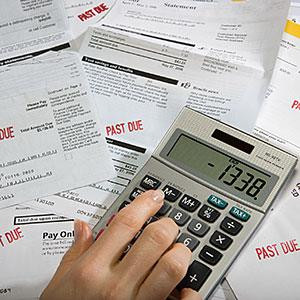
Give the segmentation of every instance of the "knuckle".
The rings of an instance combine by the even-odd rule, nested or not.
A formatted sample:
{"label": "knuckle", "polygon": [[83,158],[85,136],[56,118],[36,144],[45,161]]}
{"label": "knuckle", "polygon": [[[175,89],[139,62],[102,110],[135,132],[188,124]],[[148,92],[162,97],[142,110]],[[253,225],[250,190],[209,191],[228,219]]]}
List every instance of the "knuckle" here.
{"label": "knuckle", "polygon": [[93,268],[91,268],[87,266],[81,266],[74,268],[72,273],[71,274],[71,278],[74,284],[74,286],[81,286],[85,288],[83,289],[89,289],[90,286],[91,288],[91,278],[92,278],[97,275],[95,274],[94,273]]}
{"label": "knuckle", "polygon": [[173,242],[173,238],[170,232],[166,226],[161,226],[163,225],[159,223],[161,222],[156,222],[147,226],[145,230],[145,234],[150,240],[156,244],[164,246],[168,246]]}
{"label": "knuckle", "polygon": [[184,261],[180,259],[180,256],[170,252],[167,254],[161,259],[162,267],[169,277],[177,281],[181,280],[185,275],[187,271],[188,266],[188,262],[184,262]]}
{"label": "knuckle", "polygon": [[113,222],[123,226],[125,226],[130,229],[133,230],[139,229],[140,225],[140,221],[138,217],[125,208],[125,209],[118,214],[117,215],[114,219]]}

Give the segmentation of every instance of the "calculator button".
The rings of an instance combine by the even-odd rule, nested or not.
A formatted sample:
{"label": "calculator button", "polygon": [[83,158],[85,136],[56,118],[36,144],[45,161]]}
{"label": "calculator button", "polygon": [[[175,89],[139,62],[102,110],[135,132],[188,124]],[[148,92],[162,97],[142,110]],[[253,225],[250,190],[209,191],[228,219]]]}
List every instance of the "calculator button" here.
{"label": "calculator button", "polygon": [[220,209],[225,209],[227,207],[228,203],[222,199],[214,195],[210,195],[208,199],[208,202],[212,205]]}
{"label": "calculator button", "polygon": [[209,231],[210,227],[208,225],[201,221],[194,219],[193,219],[188,226],[188,231],[199,237],[203,237]]}
{"label": "calculator button", "polygon": [[230,214],[236,218],[244,222],[248,221],[251,216],[251,215],[244,211],[236,207],[232,207],[230,211]]}
{"label": "calculator button", "polygon": [[215,222],[220,215],[220,212],[219,212],[213,208],[209,206],[205,205],[203,205],[198,214],[199,217],[204,220],[210,223],[211,223]]}
{"label": "calculator button", "polygon": [[210,239],[210,243],[219,249],[224,250],[228,249],[228,248],[231,244],[233,241],[231,238],[224,234],[216,230]]}
{"label": "calculator button", "polygon": [[180,207],[190,212],[194,212],[200,206],[201,202],[192,197],[188,195],[184,195],[180,201],[179,204]]}
{"label": "calculator button", "polygon": [[219,262],[223,255],[218,251],[209,246],[205,245],[207,246],[204,246],[199,255],[199,258],[211,265],[215,265]]}
{"label": "calculator button", "polygon": [[196,261],[194,261],[190,266],[188,269],[187,273],[183,280],[179,283],[178,288],[180,290],[184,288],[190,288],[196,291],[199,291],[211,273],[212,271],[210,268],[200,262]]}
{"label": "calculator button", "polygon": [[169,215],[169,217],[173,219],[178,226],[182,226],[186,224],[190,218],[190,216],[186,213],[182,211],[177,209],[173,209]]}
{"label": "calculator button", "polygon": [[120,206],[118,210],[119,211],[131,203],[128,201],[124,201]]}
{"label": "calculator button", "polygon": [[129,197],[130,200],[133,200],[144,192],[144,190],[137,188],[135,188],[131,193]]}
{"label": "calculator button", "polygon": [[190,235],[186,233],[182,233],[179,237],[177,241],[178,243],[182,243],[192,251],[194,251],[199,244],[200,243],[197,239]]}
{"label": "calculator button", "polygon": [[148,175],[146,175],[143,179],[140,184],[141,187],[147,190],[153,189],[157,189],[161,184],[161,182],[155,178]]}
{"label": "calculator button", "polygon": [[169,203],[165,202],[164,203],[163,205],[157,213],[156,215],[159,216],[163,216],[167,214],[171,208],[171,205]]}
{"label": "calculator button", "polygon": [[240,232],[243,227],[244,226],[240,223],[228,217],[225,217],[225,218],[222,222],[220,226],[222,230],[226,231],[225,232],[235,236],[236,235]]}
{"label": "calculator button", "polygon": [[180,191],[169,185],[167,185],[162,189],[165,195],[165,199],[171,202],[175,202],[181,195],[182,193]]}

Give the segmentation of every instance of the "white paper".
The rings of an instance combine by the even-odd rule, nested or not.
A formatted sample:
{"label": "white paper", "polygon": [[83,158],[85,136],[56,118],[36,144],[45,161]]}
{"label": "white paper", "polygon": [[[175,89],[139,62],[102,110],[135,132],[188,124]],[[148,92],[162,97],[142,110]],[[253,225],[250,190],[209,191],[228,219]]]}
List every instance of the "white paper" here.
{"label": "white paper", "polygon": [[[235,293],[239,299],[275,300],[280,299],[293,300],[298,299],[300,294],[299,279],[300,249],[300,221],[299,217],[300,205],[300,168],[298,163],[297,170],[288,183],[285,189],[278,197],[273,210],[235,263],[227,278]],[[300,90],[299,86],[300,54],[300,38],[295,36],[293,29],[300,28],[296,23],[294,27],[287,27],[282,40],[281,47],[273,76],[263,109],[258,119],[255,134],[268,141],[275,143],[300,156],[300,142],[298,130],[300,126],[300,111],[295,102],[299,100]],[[296,21],[299,15],[292,9],[290,13],[290,19]]]}
{"label": "white paper", "polygon": [[72,188],[81,187],[96,181],[111,178],[114,174],[111,162],[103,136],[99,118],[95,116],[96,109],[91,97],[88,85],[79,60],[77,54],[73,53],[52,53],[8,67],[3,67],[0,71],[0,103],[5,109],[0,110],[0,118],[1,122],[0,131],[0,208],[34,199],[38,197],[49,195]]}
{"label": "white paper", "polygon": [[[57,195],[31,203],[36,209],[48,209],[60,215],[67,210],[69,217],[91,216],[91,224],[100,218],[149,157],[168,128],[183,106],[187,105],[239,128],[250,131],[257,116],[269,78],[268,68],[262,69],[272,61],[267,59],[276,48],[276,35],[279,43],[282,29],[279,20],[283,19],[287,0],[263,4],[264,17],[254,15],[252,4],[243,3],[237,4],[241,11],[236,10],[226,20],[238,25],[242,22],[246,26],[242,29],[247,32],[247,37],[238,49],[232,47],[231,52],[223,41],[216,47],[186,47],[182,38],[180,43],[169,42],[158,38],[151,38],[113,29],[103,26],[112,20],[111,16],[117,11],[120,15],[117,21],[123,19],[122,11],[117,10],[126,2],[118,2],[99,26],[89,28],[79,53],[84,56],[83,63],[96,103],[100,107],[99,116],[104,122],[106,136],[118,176],[113,181],[97,183],[85,188]],[[273,29],[273,42],[267,44],[263,35],[256,36],[258,28],[265,30],[265,27],[275,23],[279,23]],[[205,24],[206,28],[210,28],[217,33],[221,22],[212,17]],[[200,8],[204,5],[209,8],[209,12],[218,14],[215,4],[196,3]],[[188,13],[177,12],[176,19],[181,19],[180,14],[187,18]],[[228,3],[218,7],[222,10],[231,8]],[[130,8],[138,10],[136,3],[131,1]],[[197,14],[189,12],[191,19],[196,18]],[[78,207],[74,208],[68,200],[77,203]],[[169,14],[164,17],[174,17],[168,10],[163,10]],[[247,111],[247,118],[243,118],[245,110]],[[44,203],[51,200],[51,206]],[[159,0],[154,6],[162,4]],[[60,199],[66,197],[66,202]]]}
{"label": "white paper", "polygon": [[0,299],[27,300],[37,299],[52,277],[65,251],[72,245],[74,233],[73,232],[73,221],[69,219],[58,217],[54,215],[43,213],[27,208],[19,206],[4,209],[1,212],[0,237],[0,262],[1,266],[0,279]]}
{"label": "white paper", "polygon": [[17,60],[16,56],[24,55],[62,45],[69,42],[70,37],[66,15],[62,0],[29,0],[25,1],[19,0],[2,0],[0,3],[0,65],[6,63]]}
{"label": "white paper", "polygon": [[72,34],[73,39],[77,38],[84,33],[88,26],[96,23],[100,21],[110,10],[114,4],[115,0],[64,0],[64,1],[70,27]]}

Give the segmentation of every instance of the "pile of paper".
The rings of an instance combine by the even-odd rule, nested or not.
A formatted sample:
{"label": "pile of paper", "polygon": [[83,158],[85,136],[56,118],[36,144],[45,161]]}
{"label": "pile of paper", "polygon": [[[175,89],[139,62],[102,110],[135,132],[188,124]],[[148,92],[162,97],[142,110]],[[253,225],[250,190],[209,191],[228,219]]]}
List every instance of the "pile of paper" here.
{"label": "pile of paper", "polygon": [[[0,99],[3,108],[0,113],[0,259],[3,271],[0,275],[0,299],[36,299],[50,279],[62,256],[73,241],[73,218],[80,218],[94,225],[145,163],[180,110],[186,105],[251,133],[272,75],[290,4],[288,0],[208,1],[175,0],[171,2],[158,0],[123,1],[41,0],[8,0],[0,2]],[[269,92],[268,104],[272,97],[282,99],[286,96],[283,87],[274,85],[285,80],[290,86],[290,98],[296,97],[297,85],[288,79],[281,79],[281,67],[277,64]],[[265,135],[268,130],[275,135],[277,131],[258,124],[255,131]],[[298,48],[285,43],[291,56],[296,57]],[[293,79],[300,75],[294,70],[286,70]],[[214,297],[224,299],[224,295],[220,289]],[[295,98],[292,104],[296,112],[298,108]],[[288,136],[282,131],[278,137]],[[281,111],[280,101],[275,101]],[[282,61],[289,58],[282,54]]]}

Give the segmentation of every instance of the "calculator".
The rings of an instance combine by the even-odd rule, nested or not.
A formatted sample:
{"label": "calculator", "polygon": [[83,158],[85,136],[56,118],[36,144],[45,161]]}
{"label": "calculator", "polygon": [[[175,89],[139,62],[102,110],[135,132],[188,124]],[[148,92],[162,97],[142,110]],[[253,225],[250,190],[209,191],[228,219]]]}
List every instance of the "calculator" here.
{"label": "calculator", "polygon": [[[192,260],[185,277],[178,286],[178,290],[187,287],[198,291],[204,299],[207,299],[224,276],[232,263],[263,219],[270,208],[276,196],[293,170],[297,162],[297,157],[257,138],[193,110],[185,107],[176,119],[148,161],[110,208],[93,230],[94,237],[104,230],[112,216],[146,190],[161,188],[164,192],[165,196],[164,204],[157,214],[149,219],[146,223],[150,223],[162,217],[168,217],[173,219],[179,227],[180,232],[176,241],[186,245],[192,252]],[[132,246],[132,242],[126,251]]]}

